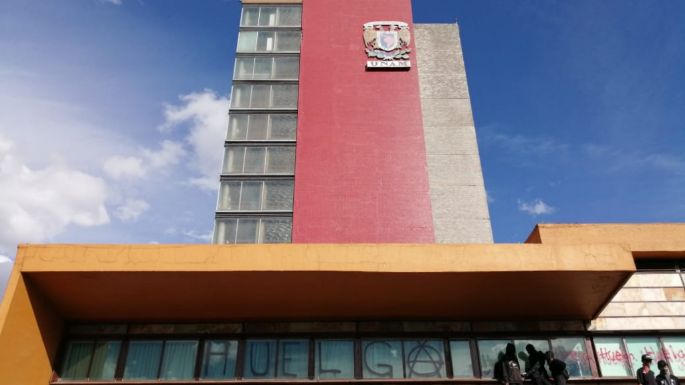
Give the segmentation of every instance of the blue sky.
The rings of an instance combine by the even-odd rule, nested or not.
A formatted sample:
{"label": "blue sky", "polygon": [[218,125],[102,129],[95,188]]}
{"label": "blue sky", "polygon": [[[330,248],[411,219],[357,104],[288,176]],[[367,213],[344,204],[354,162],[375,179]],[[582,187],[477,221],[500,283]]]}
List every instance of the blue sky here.
{"label": "blue sky", "polygon": [[[18,242],[186,243],[207,242],[212,226],[218,174],[240,5],[238,0],[175,1],[171,0],[87,0],[55,1],[5,0],[0,3],[0,243],[1,266],[9,267]],[[630,0],[518,1],[414,0],[415,22],[459,22],[496,242],[522,242],[536,223],[631,222],[685,221],[685,2],[678,0],[644,1]]]}

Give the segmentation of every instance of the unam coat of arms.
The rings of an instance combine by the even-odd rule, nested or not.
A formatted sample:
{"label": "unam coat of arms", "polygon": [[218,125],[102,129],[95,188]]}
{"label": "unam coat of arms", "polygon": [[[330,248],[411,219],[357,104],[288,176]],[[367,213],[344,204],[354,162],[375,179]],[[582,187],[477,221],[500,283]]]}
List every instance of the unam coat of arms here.
{"label": "unam coat of arms", "polygon": [[386,61],[395,60],[408,60],[411,50],[409,47],[411,37],[408,24],[403,22],[391,21],[378,21],[364,24],[364,37],[366,52],[369,58],[374,58]]}

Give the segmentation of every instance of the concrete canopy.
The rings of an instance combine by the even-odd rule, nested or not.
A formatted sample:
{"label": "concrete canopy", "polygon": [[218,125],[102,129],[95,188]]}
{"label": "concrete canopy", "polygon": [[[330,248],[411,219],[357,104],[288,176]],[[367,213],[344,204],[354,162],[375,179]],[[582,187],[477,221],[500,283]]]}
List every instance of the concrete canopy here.
{"label": "concrete canopy", "polygon": [[194,245],[77,245],[21,246],[16,265],[29,285],[48,301],[63,318],[81,321],[324,320],[404,319],[409,320],[479,320],[592,319],[636,269],[630,251],[616,245],[362,245],[291,245],[200,246]]}

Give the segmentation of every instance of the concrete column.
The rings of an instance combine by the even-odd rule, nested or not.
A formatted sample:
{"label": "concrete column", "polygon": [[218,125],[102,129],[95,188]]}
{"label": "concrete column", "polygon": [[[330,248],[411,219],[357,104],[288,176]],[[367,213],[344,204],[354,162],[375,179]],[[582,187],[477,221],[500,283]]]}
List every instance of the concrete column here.
{"label": "concrete column", "polygon": [[430,192],[436,243],[493,243],[493,238],[479,154],[458,29],[457,24],[416,24],[415,29],[416,58],[418,67]]}

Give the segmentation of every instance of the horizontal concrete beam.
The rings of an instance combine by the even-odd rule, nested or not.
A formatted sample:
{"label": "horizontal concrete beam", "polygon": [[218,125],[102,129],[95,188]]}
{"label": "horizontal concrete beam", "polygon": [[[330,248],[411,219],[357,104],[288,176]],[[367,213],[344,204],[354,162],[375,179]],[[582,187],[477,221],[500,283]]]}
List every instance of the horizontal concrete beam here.
{"label": "horizontal concrete beam", "polygon": [[494,244],[308,244],[252,245],[61,245],[20,245],[17,260],[21,260],[21,272],[42,272],[240,272],[264,271],[287,272],[324,272],[439,273],[492,272],[603,271],[609,270],[634,271],[634,262],[625,248],[611,244],[572,245]]}
{"label": "horizontal concrete beam", "polygon": [[[138,321],[171,320],[381,320],[394,319],[417,320],[485,320],[592,319],[635,270],[632,256],[623,248],[610,245],[572,246],[522,245],[293,245],[81,245],[21,246],[18,258],[21,274],[55,305],[59,312],[77,320]],[[511,300],[512,291],[535,292],[537,306],[533,307]]]}
{"label": "horizontal concrete beam", "polygon": [[575,244],[610,243],[623,245],[631,251],[635,258],[678,258],[685,257],[685,223],[647,223],[643,224],[538,224],[526,242],[548,244],[548,245],[561,244],[571,245]]}

